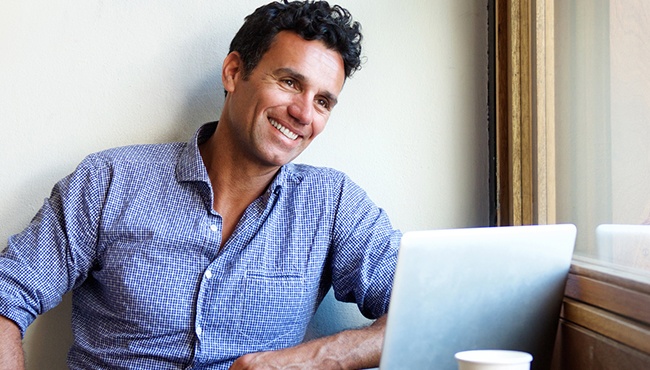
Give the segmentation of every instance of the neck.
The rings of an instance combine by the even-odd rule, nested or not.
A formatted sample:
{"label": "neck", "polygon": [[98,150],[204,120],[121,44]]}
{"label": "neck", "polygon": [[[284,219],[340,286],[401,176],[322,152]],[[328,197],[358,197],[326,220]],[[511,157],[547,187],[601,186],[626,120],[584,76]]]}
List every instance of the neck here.
{"label": "neck", "polygon": [[234,147],[232,141],[221,139],[226,137],[222,125],[218,125],[214,134],[204,143],[199,146],[200,152],[213,188],[214,209],[221,214],[232,208],[245,208],[265,191],[279,170],[279,167],[262,167],[245,160],[244,156]]}
{"label": "neck", "polygon": [[234,231],[238,223],[248,206],[265,191],[280,168],[264,168],[257,166],[246,160],[236,149],[231,141],[220,138],[227,137],[221,130],[219,124],[214,134],[204,143],[198,146],[211,183],[213,192],[213,209],[222,216],[222,232],[221,247],[223,247]]}

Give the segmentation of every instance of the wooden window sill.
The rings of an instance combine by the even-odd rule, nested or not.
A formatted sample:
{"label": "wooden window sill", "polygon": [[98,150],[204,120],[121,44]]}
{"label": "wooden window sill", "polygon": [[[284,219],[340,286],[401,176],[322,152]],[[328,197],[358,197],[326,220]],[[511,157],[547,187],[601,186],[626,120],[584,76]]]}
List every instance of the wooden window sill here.
{"label": "wooden window sill", "polygon": [[599,265],[590,260],[575,258],[568,277],[561,317],[553,369],[569,370],[578,369],[605,369],[628,370],[650,368],[650,276]]}

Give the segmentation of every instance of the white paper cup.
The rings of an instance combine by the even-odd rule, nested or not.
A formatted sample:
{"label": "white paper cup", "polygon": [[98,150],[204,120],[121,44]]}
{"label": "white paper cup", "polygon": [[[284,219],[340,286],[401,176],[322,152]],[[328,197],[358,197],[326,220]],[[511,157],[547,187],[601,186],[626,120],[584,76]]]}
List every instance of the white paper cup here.
{"label": "white paper cup", "polygon": [[505,350],[473,350],[455,353],[455,357],[459,366],[459,370],[529,370],[532,359],[532,355],[526,352]]}

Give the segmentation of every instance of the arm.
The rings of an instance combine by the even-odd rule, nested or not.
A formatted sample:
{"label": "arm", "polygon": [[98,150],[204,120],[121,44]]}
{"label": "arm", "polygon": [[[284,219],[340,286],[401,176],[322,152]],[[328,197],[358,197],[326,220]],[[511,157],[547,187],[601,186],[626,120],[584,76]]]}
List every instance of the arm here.
{"label": "arm", "polygon": [[294,369],[360,369],[378,367],[379,363],[385,330],[386,314],[367,327],[362,329],[348,330],[329,336],[313,340],[294,347],[276,351],[247,354],[235,361],[230,370]]}
{"label": "arm", "polygon": [[0,315],[0,368],[5,369],[24,369],[24,361],[21,337],[20,331],[17,325],[12,321]]}

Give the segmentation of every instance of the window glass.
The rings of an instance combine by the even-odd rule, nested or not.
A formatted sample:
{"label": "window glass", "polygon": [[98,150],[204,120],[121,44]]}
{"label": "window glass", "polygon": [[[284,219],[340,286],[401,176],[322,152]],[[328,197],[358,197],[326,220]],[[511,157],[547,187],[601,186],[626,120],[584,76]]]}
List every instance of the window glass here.
{"label": "window glass", "polygon": [[650,270],[650,39],[650,0],[563,0],[555,2],[555,78],[556,88],[555,117],[557,168],[557,221],[574,223],[578,226],[577,255],[589,257],[647,274]]}

